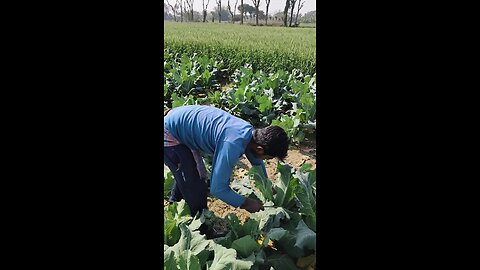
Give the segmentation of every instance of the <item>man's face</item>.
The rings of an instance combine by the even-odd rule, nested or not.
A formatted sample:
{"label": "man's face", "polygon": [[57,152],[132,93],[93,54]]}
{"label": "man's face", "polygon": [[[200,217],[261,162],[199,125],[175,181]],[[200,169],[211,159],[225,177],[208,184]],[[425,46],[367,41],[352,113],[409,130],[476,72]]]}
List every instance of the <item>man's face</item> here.
{"label": "man's face", "polygon": [[264,152],[264,150],[262,146],[258,146],[255,148],[254,155],[255,157],[259,159],[266,160],[274,158],[273,156],[267,155]]}

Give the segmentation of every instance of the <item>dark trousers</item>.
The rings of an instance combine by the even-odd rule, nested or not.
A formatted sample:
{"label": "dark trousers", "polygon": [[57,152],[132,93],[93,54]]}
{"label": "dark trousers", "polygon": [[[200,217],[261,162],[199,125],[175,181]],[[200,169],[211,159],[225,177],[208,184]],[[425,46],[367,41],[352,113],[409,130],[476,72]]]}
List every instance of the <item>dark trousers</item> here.
{"label": "dark trousers", "polygon": [[203,209],[207,209],[207,186],[204,179],[201,179],[198,172],[196,163],[191,150],[184,144],[167,147],[164,148],[164,162],[173,174],[175,180],[169,200],[170,203],[184,199],[190,208],[191,214],[193,217],[197,212],[201,212]]}

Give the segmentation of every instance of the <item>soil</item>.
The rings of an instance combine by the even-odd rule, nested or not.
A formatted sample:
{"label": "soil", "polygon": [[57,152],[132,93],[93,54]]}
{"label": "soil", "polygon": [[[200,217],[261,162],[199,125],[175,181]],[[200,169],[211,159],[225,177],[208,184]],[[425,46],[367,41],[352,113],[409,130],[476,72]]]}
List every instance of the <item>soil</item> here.
{"label": "soil", "polygon": [[[288,154],[284,161],[287,164],[295,168],[298,168],[306,163],[313,164],[312,168],[316,168],[316,142],[315,137],[311,136],[305,139],[299,146],[291,146],[288,152]],[[208,209],[221,219],[218,221],[222,224],[217,224],[217,230],[221,230],[226,227],[226,222],[222,222],[222,219],[226,217],[230,212],[236,215],[243,224],[249,217],[250,213],[243,209],[233,207],[216,198],[208,197],[207,202]],[[242,179],[250,168],[250,164],[246,158],[242,157],[239,161],[233,173],[233,179]],[[267,173],[269,177],[274,183],[277,179],[276,167],[277,160],[275,159],[265,161]],[[166,200],[164,200],[164,207],[168,204]]]}

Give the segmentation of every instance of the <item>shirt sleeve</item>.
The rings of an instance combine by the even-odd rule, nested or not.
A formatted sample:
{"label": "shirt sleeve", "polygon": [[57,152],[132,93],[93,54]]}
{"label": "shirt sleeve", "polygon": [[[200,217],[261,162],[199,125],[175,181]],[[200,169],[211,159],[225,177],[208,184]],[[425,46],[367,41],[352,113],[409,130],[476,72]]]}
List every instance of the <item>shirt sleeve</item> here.
{"label": "shirt sleeve", "polygon": [[212,165],[213,170],[211,176],[211,180],[210,193],[217,198],[234,207],[240,207],[244,202],[246,198],[233,191],[230,187],[230,177],[233,171],[234,167],[238,161],[244,150],[236,144],[229,142],[224,142],[221,144],[217,145],[214,155]]}
{"label": "shirt sleeve", "polygon": [[245,154],[245,155],[251,164],[252,165],[257,166],[261,166],[263,172],[266,178],[268,178],[267,172],[263,160],[254,157],[254,156],[250,151],[246,151]]}

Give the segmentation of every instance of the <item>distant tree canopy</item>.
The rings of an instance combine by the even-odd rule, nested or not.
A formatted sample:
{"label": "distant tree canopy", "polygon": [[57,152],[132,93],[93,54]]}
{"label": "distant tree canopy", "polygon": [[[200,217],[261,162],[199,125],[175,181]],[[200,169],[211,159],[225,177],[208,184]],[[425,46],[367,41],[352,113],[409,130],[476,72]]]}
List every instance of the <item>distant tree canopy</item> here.
{"label": "distant tree canopy", "polygon": [[[248,4],[244,4],[243,7],[244,5],[244,12],[250,14],[248,15],[252,15],[254,14],[256,9],[255,8],[255,7]],[[241,5],[239,5],[238,8],[239,12],[241,12]]]}
{"label": "distant tree canopy", "polygon": [[[316,23],[316,10],[310,11],[304,14],[299,13],[298,20],[299,23]],[[255,19],[255,7],[251,5],[244,3],[244,9],[245,15],[244,19],[250,21]],[[164,2],[164,20],[174,20],[173,12],[169,6]],[[231,21],[232,17],[227,7],[222,5],[221,14],[222,21]],[[283,11],[280,11],[271,13],[269,12],[269,20],[278,21],[282,20],[284,15]],[[214,14],[216,23],[218,20],[218,6],[214,6],[212,10],[207,11],[207,21],[212,21],[212,14]],[[193,10],[193,21],[200,22],[203,20],[202,13],[201,11],[197,11]],[[259,9],[259,20],[264,20],[266,16],[265,15],[265,10]],[[240,21],[240,14],[236,14],[233,20],[236,21]],[[177,11],[177,21],[180,21],[180,13],[181,12]],[[237,7],[238,11],[241,12],[241,8],[240,3]],[[287,20],[290,20],[290,11],[287,15]],[[190,21],[185,15],[184,21]]]}
{"label": "distant tree canopy", "polygon": [[174,19],[172,14],[171,13],[170,9],[164,2],[164,20],[172,20]]}
{"label": "distant tree canopy", "polygon": [[[222,6],[221,13],[221,17],[222,21],[230,21],[231,19],[231,14],[229,12],[227,7],[223,7],[223,4]],[[214,9],[214,13],[216,17],[215,18],[216,22],[218,19],[218,6],[215,6]],[[207,16],[208,19],[211,19],[211,16]]]}
{"label": "distant tree canopy", "polygon": [[304,14],[303,16],[299,17],[299,22],[306,23],[316,23],[316,10],[312,11],[311,11]]}

